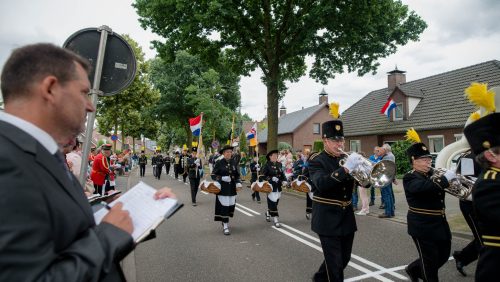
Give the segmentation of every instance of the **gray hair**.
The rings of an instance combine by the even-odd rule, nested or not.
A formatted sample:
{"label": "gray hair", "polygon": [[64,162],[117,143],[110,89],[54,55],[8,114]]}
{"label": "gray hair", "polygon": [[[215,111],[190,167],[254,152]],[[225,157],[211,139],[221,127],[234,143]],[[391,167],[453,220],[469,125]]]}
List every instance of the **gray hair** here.
{"label": "gray hair", "polygon": [[390,145],[386,143],[382,145],[382,148],[388,152],[388,153],[393,151],[392,150],[392,149]]}

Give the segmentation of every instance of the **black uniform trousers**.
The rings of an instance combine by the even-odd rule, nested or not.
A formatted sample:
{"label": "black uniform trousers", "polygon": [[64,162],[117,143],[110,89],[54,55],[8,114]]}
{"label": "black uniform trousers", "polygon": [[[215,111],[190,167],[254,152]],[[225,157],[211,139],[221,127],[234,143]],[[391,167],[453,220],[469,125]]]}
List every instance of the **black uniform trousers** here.
{"label": "black uniform trousers", "polygon": [[191,191],[191,195],[192,203],[196,203],[196,198],[198,190],[198,188],[200,184],[200,178],[189,178]]}
{"label": "black uniform trousers", "polygon": [[351,254],[354,237],[354,233],[344,236],[325,236],[319,235],[320,240],[322,247],[324,256],[324,260],[318,270],[312,279],[317,282],[321,281],[340,282],[344,280],[344,276],[343,271],[348,264]]}
{"label": "black uniform trousers", "polygon": [[447,240],[435,240],[423,239],[412,236],[419,253],[420,258],[414,261],[408,265],[408,272],[428,282],[439,281],[438,276],[438,269],[448,261],[451,249],[451,239]]}
{"label": "black uniform trousers", "polygon": [[161,176],[163,165],[156,165],[156,175],[155,175],[158,180],[162,177]]}
{"label": "black uniform trousers", "polygon": [[165,166],[166,170],[166,174],[168,175],[170,170],[170,165],[171,167],[170,163],[166,163]]}
{"label": "black uniform trousers", "polygon": [[152,168],[154,169],[152,169],[154,177],[156,178],[157,169],[157,165],[153,165]]}
{"label": "black uniform trousers", "polygon": [[218,196],[216,194],[215,199],[216,197],[215,206],[215,212],[214,221],[220,221],[223,223],[227,223],[229,222],[229,218],[234,216],[235,206],[236,205],[224,206],[223,206],[219,200]]}
{"label": "black uniform trousers", "polygon": [[183,182],[186,183],[186,179],[188,175],[188,173],[184,173],[182,174],[183,180]]}
{"label": "black uniform trousers", "polygon": [[175,179],[178,179],[179,171],[179,166],[178,164],[174,164],[174,169]]}
{"label": "black uniform trousers", "polygon": [[138,165],[140,166],[140,177],[144,177],[145,173],[146,166],[147,165],[143,164]]}
{"label": "black uniform trousers", "polygon": [[267,199],[268,211],[271,217],[279,217],[278,208],[279,199],[278,198],[276,202],[271,201],[268,197],[266,197]]}
{"label": "black uniform trousers", "polygon": [[455,257],[465,266],[478,259],[479,255],[479,251],[481,247],[481,242],[477,220],[475,214],[473,210],[473,205],[471,201],[466,201],[460,200],[459,202],[461,211],[466,221],[472,232],[474,239],[465,247],[460,251],[456,252]]}

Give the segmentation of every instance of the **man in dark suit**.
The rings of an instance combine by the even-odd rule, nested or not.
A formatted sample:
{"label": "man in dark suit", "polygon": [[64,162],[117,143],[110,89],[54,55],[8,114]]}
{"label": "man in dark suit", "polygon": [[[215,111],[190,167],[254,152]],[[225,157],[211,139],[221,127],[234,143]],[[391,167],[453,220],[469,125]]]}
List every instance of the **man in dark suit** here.
{"label": "man in dark suit", "polygon": [[90,85],[88,78],[89,66],[87,61],[69,51],[50,44],[35,44],[16,49],[4,65],[1,77],[1,88],[6,110],[0,114],[0,211],[2,217],[0,228],[0,281],[123,281],[124,277],[118,262],[135,248],[131,235],[133,228],[130,216],[119,203],[112,208],[99,225],[95,225],[91,208],[77,179],[69,172],[64,164],[60,148],[84,129],[86,114],[95,110],[88,96]]}
{"label": "man in dark suit", "polygon": [[324,255],[324,260],[320,267],[313,277],[313,281],[344,281],[343,271],[350,260],[355,231],[357,230],[351,198],[355,180],[349,173],[361,163],[361,156],[353,152],[346,160],[343,167],[339,162],[346,157],[343,153],[344,139],[342,122],[338,120],[331,120],[322,124],[324,151],[311,155],[309,162],[309,174],[313,189],[312,219],[311,224],[312,230],[318,234]]}

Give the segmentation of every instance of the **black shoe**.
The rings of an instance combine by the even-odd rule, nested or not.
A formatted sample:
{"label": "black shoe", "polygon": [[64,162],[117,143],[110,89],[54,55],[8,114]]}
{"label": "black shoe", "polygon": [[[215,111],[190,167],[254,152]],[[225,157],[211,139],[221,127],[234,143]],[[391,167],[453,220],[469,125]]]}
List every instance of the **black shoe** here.
{"label": "black shoe", "polygon": [[467,275],[463,268],[465,267],[465,266],[462,261],[457,258],[459,256],[460,252],[456,251],[453,252],[453,257],[454,257],[457,270],[462,276],[466,277]]}
{"label": "black shoe", "polygon": [[385,209],[385,204],[384,206],[383,204],[379,206],[379,209]]}
{"label": "black shoe", "polygon": [[415,275],[411,273],[410,272],[408,266],[406,266],[405,269],[405,271],[409,277],[411,282],[418,282],[419,280],[419,278]]}
{"label": "black shoe", "polygon": [[256,201],[258,202],[256,203],[261,204],[261,201],[259,200]]}
{"label": "black shoe", "polygon": [[372,201],[370,201],[369,206],[373,206],[374,204],[374,202]]}

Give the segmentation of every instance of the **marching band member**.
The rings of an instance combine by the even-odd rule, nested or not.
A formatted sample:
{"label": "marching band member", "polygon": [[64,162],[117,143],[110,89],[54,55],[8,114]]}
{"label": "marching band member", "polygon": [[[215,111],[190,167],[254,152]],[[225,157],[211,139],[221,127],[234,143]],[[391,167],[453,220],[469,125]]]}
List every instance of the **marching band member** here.
{"label": "marching band member", "polygon": [[189,157],[187,154],[187,148],[184,148],[182,152],[182,155],[180,159],[180,171],[182,172],[183,182],[186,183],[186,179],[188,175],[188,161]]}
{"label": "marching band member", "polygon": [[[255,156],[250,164],[251,178],[250,184],[258,180],[258,172],[260,171],[260,167],[258,163],[258,158],[256,157]],[[257,200],[257,203],[261,203],[260,193],[256,191],[253,191],[251,195],[252,195],[252,199],[253,201]]]}
{"label": "marching band member", "polygon": [[480,250],[475,277],[475,280],[479,282],[488,281],[497,281],[500,276],[500,270],[499,266],[500,256],[500,113],[494,113],[481,118],[464,128],[464,134],[468,141],[472,150],[483,169],[474,185],[473,194],[473,204],[476,214],[482,239],[482,246]]}
{"label": "marching band member", "polygon": [[156,160],[155,165],[156,163],[156,173],[155,177],[159,180],[160,180],[163,167],[164,158],[163,157],[161,153],[161,149],[158,148],[157,151]]}
{"label": "marching band member", "polygon": [[101,147],[101,152],[94,159],[92,167],[91,176],[91,180],[93,181],[95,190],[99,194],[103,195],[110,189],[109,185],[110,169],[111,144],[103,144]]}
{"label": "marching band member", "polygon": [[153,157],[151,159],[152,169],[153,175],[156,179],[157,175],[156,177],[157,170],[156,169],[157,157],[157,153],[156,150],[153,154]]}
{"label": "marching band member", "polygon": [[145,175],[145,168],[147,164],[147,156],[146,156],[144,151],[141,151],[141,154],[139,158],[140,176],[140,177],[144,177]]}
{"label": "marching band member", "polygon": [[[471,194],[468,199],[460,199],[459,202],[460,209],[474,237],[474,239],[465,247],[462,250],[453,252],[453,256],[455,260],[455,264],[458,272],[465,277],[467,275],[463,268],[474,261],[478,259],[482,239],[479,232],[479,228],[477,222],[477,218],[473,209],[472,198]],[[468,151],[459,158],[456,172],[472,180],[477,178],[481,170],[480,165],[475,160],[475,155],[470,151]],[[461,169],[463,161],[469,159],[473,164],[473,171],[467,173],[467,172]]]}
{"label": "marching band member", "polygon": [[190,184],[191,192],[192,206],[196,206],[197,205],[196,201],[196,197],[200,183],[200,169],[202,169],[202,165],[201,161],[202,160],[197,157],[197,147],[193,147],[192,150],[192,154],[188,161],[189,172],[188,172]]}
{"label": "marching band member", "polygon": [[322,124],[324,151],[312,154],[309,159],[309,172],[313,190],[312,218],[311,223],[312,230],[318,234],[325,259],[313,277],[313,281],[344,281],[344,271],[350,259],[355,232],[357,228],[351,199],[355,181],[349,173],[363,161],[358,153],[352,153],[346,160],[343,167],[338,163],[346,157],[342,152],[344,144],[343,125],[340,120],[331,120]]}
{"label": "marching band member", "polygon": [[267,163],[263,167],[262,174],[267,181],[272,185],[273,191],[267,195],[267,201],[268,209],[266,212],[266,222],[271,222],[270,218],[273,217],[274,226],[280,229],[281,225],[279,222],[278,204],[281,196],[282,186],[283,183],[286,183],[286,178],[283,171],[282,164],[277,161],[278,155],[278,150],[272,150],[266,154]]}
{"label": "marching band member", "polygon": [[166,175],[169,175],[171,164],[172,161],[170,156],[169,152],[167,152],[165,158],[164,157],[164,162],[166,170]]}
{"label": "marching band member", "polygon": [[419,253],[419,258],[408,265],[405,269],[412,282],[417,281],[419,278],[425,281],[439,281],[438,276],[438,269],[447,262],[450,255],[451,247],[451,234],[445,213],[445,192],[443,189],[448,187],[451,179],[456,178],[455,172],[448,170],[441,176],[435,176],[434,171],[431,167],[432,157],[426,145],[420,141],[417,133],[412,129],[407,131],[407,139],[411,141],[416,142],[407,149],[407,154],[413,169],[404,176],[403,181],[403,185],[409,209],[407,216],[408,233],[413,239]]}
{"label": "marching band member", "polygon": [[181,160],[179,156],[179,152],[177,150],[174,155],[175,155],[174,160],[174,171],[175,179],[178,179],[178,177],[180,170],[180,162]]}
{"label": "marching band member", "polygon": [[230,235],[229,225],[228,227],[229,218],[234,216],[236,193],[236,188],[240,188],[242,187],[240,179],[240,175],[236,164],[232,158],[233,146],[226,145],[218,152],[224,157],[215,163],[213,171],[211,176],[214,181],[214,184],[221,189],[220,193],[216,195],[214,221],[221,221],[222,223],[224,235]]}

